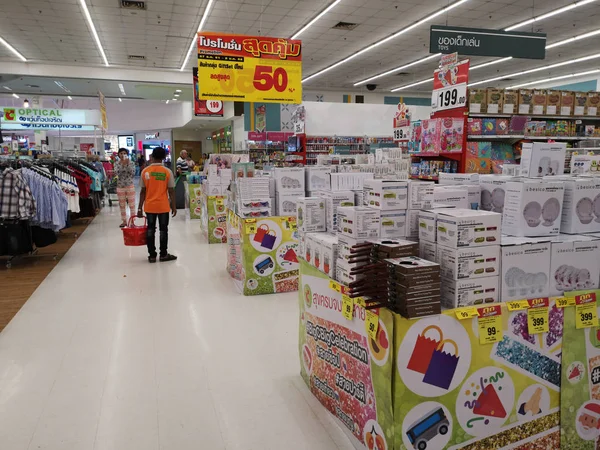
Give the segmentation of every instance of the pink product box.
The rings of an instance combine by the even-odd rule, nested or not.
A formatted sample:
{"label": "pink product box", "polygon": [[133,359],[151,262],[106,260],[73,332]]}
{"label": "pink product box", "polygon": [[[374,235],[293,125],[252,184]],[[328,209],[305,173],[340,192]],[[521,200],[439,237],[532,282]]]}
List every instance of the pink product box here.
{"label": "pink product box", "polygon": [[422,120],[422,126],[421,153],[439,153],[441,148],[441,119],[430,119],[428,120]]}
{"label": "pink product box", "polygon": [[482,129],[482,119],[474,118],[469,118],[467,122],[467,134],[469,135],[478,136],[483,134]]}
{"label": "pink product box", "polygon": [[458,153],[462,152],[463,147],[464,127],[464,119],[460,118],[444,118],[440,120],[441,150],[443,152],[454,152]]}

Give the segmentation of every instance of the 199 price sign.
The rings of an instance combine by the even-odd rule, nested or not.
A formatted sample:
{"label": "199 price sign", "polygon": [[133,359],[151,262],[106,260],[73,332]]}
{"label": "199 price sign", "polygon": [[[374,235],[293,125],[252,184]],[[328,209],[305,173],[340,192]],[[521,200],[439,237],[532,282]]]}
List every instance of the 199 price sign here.
{"label": "199 price sign", "polygon": [[433,112],[441,111],[456,108],[465,107],[467,103],[467,84],[466,83],[458,85],[446,87],[432,91],[432,108]]}

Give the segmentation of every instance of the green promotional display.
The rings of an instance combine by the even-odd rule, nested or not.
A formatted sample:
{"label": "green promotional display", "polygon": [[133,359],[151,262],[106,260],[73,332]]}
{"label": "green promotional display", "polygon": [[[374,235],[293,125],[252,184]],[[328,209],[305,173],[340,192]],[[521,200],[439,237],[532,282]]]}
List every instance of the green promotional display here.
{"label": "green promotional display", "polygon": [[228,242],[228,255],[227,270],[244,295],[256,295],[297,291],[299,275],[298,242],[298,235],[295,217],[268,217],[261,219],[244,219],[228,210],[227,224]]}
{"label": "green promotional display", "polygon": [[201,200],[202,194],[202,184],[191,184],[187,183],[188,197],[188,204],[190,219],[193,220],[197,220],[201,219],[202,215],[202,204]]}
{"label": "green promotional display", "polygon": [[197,199],[198,205],[195,209],[200,213],[200,223],[201,229],[210,244],[227,243],[227,224],[226,205],[226,196],[211,196],[201,193]]}

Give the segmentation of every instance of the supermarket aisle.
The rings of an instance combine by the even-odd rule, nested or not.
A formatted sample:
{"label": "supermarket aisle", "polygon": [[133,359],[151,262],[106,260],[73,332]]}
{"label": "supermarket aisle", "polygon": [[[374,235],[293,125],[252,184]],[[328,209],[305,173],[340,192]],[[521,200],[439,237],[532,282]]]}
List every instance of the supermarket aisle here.
{"label": "supermarket aisle", "polygon": [[225,272],[225,246],[205,245],[197,223],[186,222],[183,213],[171,223],[170,250],[180,257],[177,262],[151,265],[146,262],[145,248],[124,248],[116,208],[101,213],[0,336],[0,447],[12,450],[44,449],[59,450],[172,450],[203,449],[220,450],[296,449],[329,450],[354,448],[330,416],[311,397],[300,378],[297,351],[297,302],[295,293],[247,298],[237,292]]}

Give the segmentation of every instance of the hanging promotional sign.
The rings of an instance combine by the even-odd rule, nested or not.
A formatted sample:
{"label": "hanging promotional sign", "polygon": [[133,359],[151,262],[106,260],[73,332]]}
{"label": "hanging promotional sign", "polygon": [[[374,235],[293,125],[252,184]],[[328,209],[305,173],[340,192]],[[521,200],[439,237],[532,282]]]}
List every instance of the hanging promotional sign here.
{"label": "hanging promotional sign", "polygon": [[101,91],[98,91],[99,101],[100,105],[101,121],[101,126],[104,131],[108,131],[107,113],[106,110],[105,97]]}
{"label": "hanging promotional sign", "polygon": [[10,124],[16,124],[20,123],[27,124],[49,124],[72,125],[88,125],[101,126],[101,114],[99,110],[56,109],[3,107],[1,110],[2,114],[0,118],[3,128]]}
{"label": "hanging promotional sign", "polygon": [[467,87],[470,61],[466,60],[453,65],[449,65],[434,71],[434,87],[432,93],[432,113],[450,109],[465,107],[467,102]]}
{"label": "hanging promotional sign", "polygon": [[198,95],[199,91],[198,86],[198,69],[196,66],[193,70],[194,84],[193,83],[194,99],[194,113],[196,117],[223,117],[224,113],[223,102],[220,100],[211,99],[209,100],[203,100],[199,99]]}
{"label": "hanging promotional sign", "polygon": [[198,36],[198,83],[199,87],[198,98],[202,100],[210,100],[285,103],[302,103],[302,64],[301,41],[288,39],[257,36],[249,36],[219,33],[201,32]]}
{"label": "hanging promotional sign", "polygon": [[487,29],[470,28],[433,25],[430,30],[430,52],[446,54],[456,52],[462,55],[540,59],[545,59],[546,39],[546,33],[533,33],[510,31],[503,31]]}
{"label": "hanging promotional sign", "polygon": [[393,122],[393,131],[394,141],[408,140],[410,136],[410,132],[411,128],[410,123],[410,113],[407,107],[404,103],[399,103]]}

